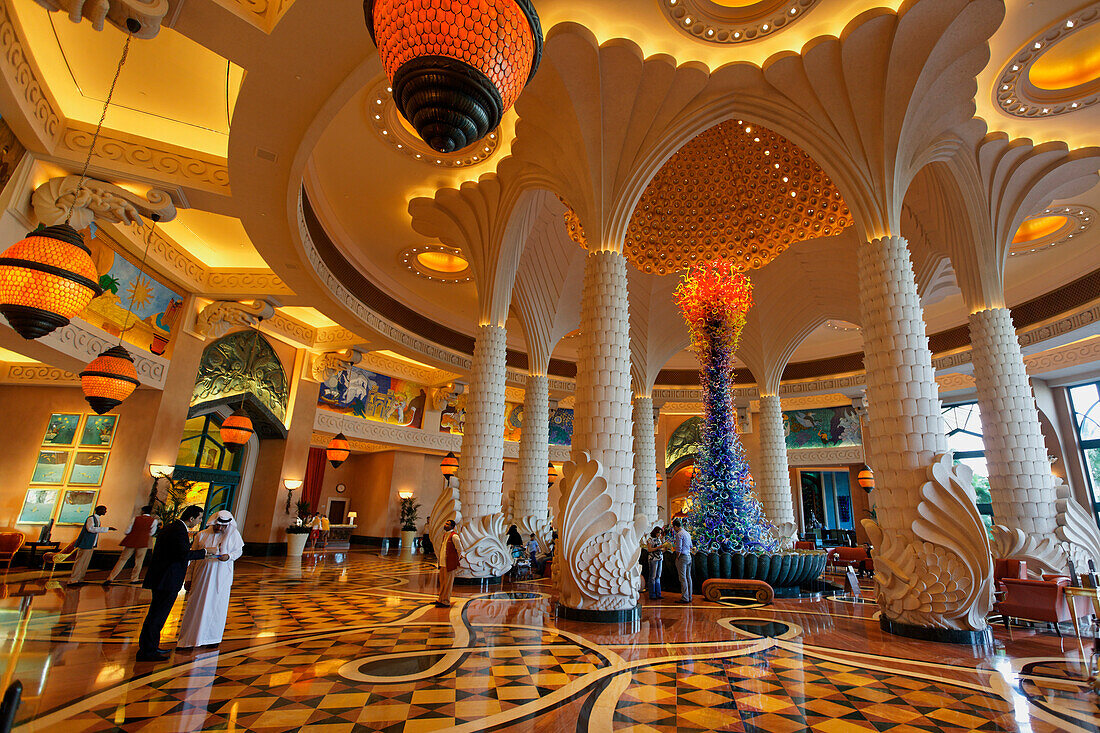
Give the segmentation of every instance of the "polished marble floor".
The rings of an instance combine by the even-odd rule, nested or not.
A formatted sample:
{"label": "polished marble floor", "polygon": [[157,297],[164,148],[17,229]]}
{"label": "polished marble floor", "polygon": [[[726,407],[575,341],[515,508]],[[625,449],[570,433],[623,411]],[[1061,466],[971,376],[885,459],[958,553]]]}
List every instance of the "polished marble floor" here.
{"label": "polished marble floor", "polygon": [[[0,591],[0,649],[3,653],[4,685],[18,677],[25,689],[17,731],[326,731],[530,730],[547,731],[894,731],[1100,731],[1100,704],[1085,682],[1078,642],[1045,630],[997,628],[995,646],[983,649],[909,641],[881,633],[875,618],[876,606],[853,599],[777,600],[770,605],[733,601],[678,606],[670,594],[661,602],[646,600],[637,626],[587,624],[555,619],[546,580],[458,591],[453,609],[433,607],[434,567],[413,558],[357,551],[308,554],[300,563],[286,559],[240,560],[224,643],[217,649],[175,653],[167,663],[136,663],[133,652],[149,594],[135,586],[87,585],[73,590],[37,574],[12,569]],[[174,639],[183,597],[165,632],[164,645]]]}

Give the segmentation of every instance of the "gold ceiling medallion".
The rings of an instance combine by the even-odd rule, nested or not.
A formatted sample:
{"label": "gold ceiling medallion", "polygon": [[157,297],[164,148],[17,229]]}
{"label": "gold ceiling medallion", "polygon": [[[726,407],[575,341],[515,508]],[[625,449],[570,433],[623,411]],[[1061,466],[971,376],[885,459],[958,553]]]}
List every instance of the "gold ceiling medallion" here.
{"label": "gold ceiling medallion", "polygon": [[419,277],[435,282],[446,283],[464,283],[473,280],[468,261],[459,249],[441,244],[423,244],[406,249],[399,254],[398,258],[402,265]]}
{"label": "gold ceiling medallion", "polygon": [[673,273],[714,258],[729,258],[740,271],[760,268],[796,242],[838,235],[852,224],[852,216],[836,185],[806,152],[779,134],[751,122],[730,120],[702,132],[673,155],[651,180],[635,209],[627,231],[624,254],[642,272],[661,274]]}
{"label": "gold ceiling medallion", "polygon": [[495,129],[478,142],[454,153],[441,153],[428,146],[401,115],[392,97],[392,92],[387,79],[383,76],[371,89],[366,101],[366,113],[376,134],[394,150],[417,161],[439,168],[459,168],[475,166],[492,157],[500,144],[500,128]]}
{"label": "gold ceiling medallion", "polygon": [[777,32],[796,21],[816,6],[820,0],[659,0],[661,6],[670,22],[686,34],[703,41],[721,44],[731,44],[755,41]]}
{"label": "gold ceiling medallion", "polygon": [[1096,2],[1058,21],[1033,37],[1008,61],[998,78],[993,91],[994,102],[1007,114],[1022,118],[1037,118],[1067,114],[1097,104],[1100,100],[1100,22],[1100,2]]}
{"label": "gold ceiling medallion", "polygon": [[1015,235],[1009,251],[1010,256],[1025,255],[1081,240],[1083,235],[1090,229],[1098,214],[1096,210],[1088,206],[1074,205],[1066,205],[1049,207],[1037,215],[1024,221],[1018,229]]}

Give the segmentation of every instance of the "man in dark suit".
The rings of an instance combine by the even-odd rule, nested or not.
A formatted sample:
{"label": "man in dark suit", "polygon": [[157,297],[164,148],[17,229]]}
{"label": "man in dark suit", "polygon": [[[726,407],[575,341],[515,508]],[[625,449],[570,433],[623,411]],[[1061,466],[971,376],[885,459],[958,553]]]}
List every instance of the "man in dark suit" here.
{"label": "man in dark suit", "polygon": [[179,519],[171,522],[158,533],[143,587],[152,590],[152,599],[140,634],[137,657],[137,661],[163,661],[169,657],[169,652],[159,648],[161,632],[184,582],[188,561],[205,558],[206,550],[191,550],[188,529],[195,526],[203,514],[202,507],[188,506],[182,512]]}

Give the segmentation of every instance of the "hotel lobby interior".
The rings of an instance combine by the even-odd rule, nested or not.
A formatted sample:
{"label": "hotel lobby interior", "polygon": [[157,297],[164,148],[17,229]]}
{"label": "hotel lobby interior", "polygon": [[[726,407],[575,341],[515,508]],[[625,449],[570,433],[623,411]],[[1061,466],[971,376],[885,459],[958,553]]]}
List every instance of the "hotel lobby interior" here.
{"label": "hotel lobby interior", "polygon": [[[0,0],[0,417],[0,731],[810,731],[1100,731],[1100,136],[1100,1],[1076,0]],[[201,508],[193,548],[239,534],[244,553],[195,550],[185,588],[158,586],[190,506]],[[152,653],[140,633],[162,599],[175,604]],[[189,612],[220,627],[220,644],[189,646]]]}

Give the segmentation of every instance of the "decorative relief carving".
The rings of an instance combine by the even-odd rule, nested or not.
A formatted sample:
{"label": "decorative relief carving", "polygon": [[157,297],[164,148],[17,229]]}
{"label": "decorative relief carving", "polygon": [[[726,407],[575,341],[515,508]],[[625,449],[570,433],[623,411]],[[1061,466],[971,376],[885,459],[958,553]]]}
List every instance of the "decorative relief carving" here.
{"label": "decorative relief carving", "polygon": [[366,369],[380,373],[424,384],[432,385],[452,381],[457,375],[443,370],[411,364],[407,361],[391,358],[376,351],[364,354],[361,366]]}
{"label": "decorative relief carving", "polygon": [[21,97],[30,119],[37,127],[42,138],[51,141],[57,137],[61,129],[62,121],[60,113],[54,108],[52,100],[45,87],[37,77],[14,25],[7,2],[2,2],[0,6],[0,47],[3,51],[2,62],[4,75],[9,86],[17,97]]}
{"label": "decorative relief carving", "polygon": [[331,326],[322,328],[316,330],[314,345],[329,345],[361,343],[363,340],[358,335],[347,329],[340,326]]}
{"label": "decorative relief carving", "polygon": [[278,311],[274,311],[273,315],[264,321],[263,330],[289,339],[307,347],[312,347],[315,341],[315,329]]}
{"label": "decorative relief carving", "polygon": [[541,553],[549,554],[552,535],[552,528],[548,519],[534,516],[526,516],[516,518],[517,529],[526,544],[530,536],[534,534]]}
{"label": "decorative relief carving", "polygon": [[991,549],[994,559],[1018,559],[1027,561],[1029,574],[1037,577],[1044,573],[1062,574],[1066,569],[1066,554],[1055,542],[1053,538],[1048,537],[1040,538],[1026,533],[1022,530],[993,524],[991,531],[993,538]]}
{"label": "decorative relief carving", "polygon": [[862,522],[876,550],[875,574],[879,604],[892,620],[926,627],[983,631],[993,603],[992,567],[990,543],[973,498],[971,470],[964,464],[952,465],[952,454],[945,453],[937,456],[928,467],[928,481],[921,486],[921,498],[910,525],[916,541],[909,542],[900,534],[885,534],[875,521],[866,518]]}
{"label": "decorative relief carving", "polygon": [[169,9],[168,0],[95,0],[91,2],[87,0],[34,0],[40,5],[50,11],[64,11],[72,21],[78,23],[83,19],[89,20],[96,31],[103,31],[105,20],[123,32],[128,32],[127,21],[134,18],[142,27],[133,35],[137,38],[150,39],[156,36],[160,29],[160,25]]}
{"label": "decorative relief carving", "polygon": [[501,577],[512,568],[512,556],[505,544],[506,533],[504,515],[499,513],[468,519],[462,520],[459,525],[458,540],[461,556],[459,567],[457,571],[458,577],[475,578]]}
{"label": "decorative relief carving", "polygon": [[70,175],[50,179],[36,188],[31,199],[33,209],[39,221],[49,226],[62,223],[68,217],[72,226],[79,231],[88,227],[94,220],[143,226],[141,217],[157,216],[159,221],[170,221],[176,217],[176,209],[168,193],[151,187],[144,198],[112,184],[90,178],[85,180],[78,196],[76,192],[81,176]]}
{"label": "decorative relief carving", "polygon": [[342,352],[326,352],[315,356],[312,365],[312,374],[315,381],[324,383],[330,378],[338,375],[351,366],[358,364],[362,359],[364,353],[355,349],[349,349]]}
{"label": "decorative relief carving", "polygon": [[261,321],[271,318],[275,313],[275,307],[266,301],[258,300],[250,304],[239,303],[234,301],[215,301],[206,306],[198,315],[195,326],[196,332],[204,336],[220,337],[232,328],[243,327],[251,328],[257,326]]}
{"label": "decorative relief carving", "polygon": [[794,449],[787,449],[788,466],[831,465],[849,463],[862,463],[866,461],[862,445],[851,446],[820,448]]}
{"label": "decorative relief carving", "polygon": [[291,289],[276,275],[270,271],[257,271],[209,270],[205,279],[206,289],[211,292],[223,291],[233,293],[248,292],[278,294],[288,294],[292,293]]}
{"label": "decorative relief carving", "polygon": [[976,384],[973,376],[969,374],[961,373],[936,374],[935,380],[939,388],[941,394],[958,391],[974,389]]}
{"label": "decorative relief carving", "polygon": [[1068,315],[1061,316],[1055,320],[1034,326],[1018,334],[1021,348],[1025,349],[1035,344],[1091,326],[1100,322],[1100,302],[1089,307]]}
{"label": "decorative relief carving", "polygon": [[452,484],[441,491],[431,511],[428,533],[434,549],[437,556],[441,557],[445,531],[442,526],[449,520],[454,520],[458,525],[462,518],[457,481],[452,478]]}
{"label": "decorative relief carving", "polygon": [[566,462],[560,484],[561,496],[556,519],[556,528],[559,534],[554,574],[560,602],[569,608],[607,611],[632,609],[636,607],[641,584],[640,539],[647,529],[645,515],[635,515],[633,523],[619,528],[612,492],[608,486],[602,464],[581,451],[579,463]]}
{"label": "decorative relief carving", "polygon": [[341,414],[318,408],[315,417],[314,426],[316,430],[330,434],[343,432],[348,436],[374,442],[432,450],[444,453],[461,451],[461,436],[448,433],[439,433],[385,423]]}
{"label": "decorative relief carving", "polygon": [[269,343],[254,330],[241,330],[222,337],[204,349],[192,393],[191,404],[195,405],[223,398],[247,394],[255,396],[278,420],[285,421],[289,402],[289,384],[281,362]]}
{"label": "decorative relief carving", "polygon": [[1024,363],[1028,373],[1034,375],[1069,367],[1100,361],[1100,337],[1094,337],[1053,349],[1024,357]]}
{"label": "decorative relief carving", "polygon": [[[198,153],[183,153],[159,147],[149,141],[137,142],[101,135],[96,143],[96,156],[98,160],[111,162],[168,181],[229,196],[229,178],[225,158],[200,158]],[[94,135],[94,128],[86,127],[80,123],[70,122],[61,136],[58,154],[77,159],[83,159]]]}
{"label": "decorative relief carving", "polygon": [[[73,318],[67,326],[58,329],[38,341],[84,363],[90,362],[107,349],[117,345],[118,339],[78,318]],[[138,377],[142,384],[163,390],[169,361],[135,348],[129,348],[129,352],[133,358]]]}
{"label": "decorative relief carving", "polygon": [[76,384],[80,383],[79,375],[71,372],[44,364],[32,364],[12,363],[3,365],[4,376],[0,381],[7,383],[28,383],[32,384],[47,383],[54,385],[63,383]]}
{"label": "decorative relief carving", "polygon": [[1009,252],[1010,256],[1025,255],[1045,250],[1049,248],[1070,243],[1075,239],[1080,242],[1084,239],[1084,235],[1096,220],[1098,212],[1091,207],[1082,205],[1049,207],[1032,218],[1047,217],[1065,217],[1065,224],[1049,235],[1013,244]]}
{"label": "decorative relief carving", "polygon": [[1055,532],[1069,558],[1073,560],[1077,568],[1086,568],[1089,561],[1100,564],[1100,532],[1090,511],[1086,510],[1074,497],[1071,488],[1060,482],[1056,489],[1058,498],[1056,504],[1058,525]]}

